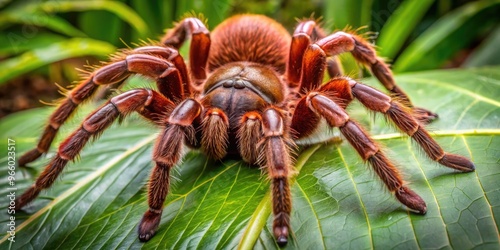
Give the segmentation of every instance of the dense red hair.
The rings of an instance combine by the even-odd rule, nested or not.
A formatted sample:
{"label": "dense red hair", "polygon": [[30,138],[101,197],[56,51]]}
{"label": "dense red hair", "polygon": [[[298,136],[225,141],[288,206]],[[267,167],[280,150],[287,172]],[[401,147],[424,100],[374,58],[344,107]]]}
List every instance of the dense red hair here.
{"label": "dense red hair", "polygon": [[238,61],[246,61],[255,62],[270,66],[280,73],[284,73],[286,68],[286,63],[288,59],[289,48],[291,41],[291,36],[283,26],[272,19],[261,15],[236,15],[226,20],[216,27],[211,34],[211,38],[212,42],[208,62],[209,72],[217,68],[228,63]]}

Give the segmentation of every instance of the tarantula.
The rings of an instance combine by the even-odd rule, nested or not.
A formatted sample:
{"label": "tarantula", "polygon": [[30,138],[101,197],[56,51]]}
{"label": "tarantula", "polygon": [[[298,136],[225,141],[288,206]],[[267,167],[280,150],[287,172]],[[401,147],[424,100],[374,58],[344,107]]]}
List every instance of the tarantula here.
{"label": "tarantula", "polygon": [[[148,199],[149,206],[138,226],[139,239],[146,242],[153,237],[160,223],[164,201],[169,189],[170,171],[182,157],[181,152],[184,144],[192,148],[199,148],[213,159],[221,159],[227,155],[240,155],[245,162],[259,165],[268,172],[272,190],[273,232],[279,246],[287,244],[290,228],[291,199],[289,178],[293,171],[293,153],[295,142],[308,142],[308,139],[324,131],[322,123],[331,128],[336,127],[363,159],[369,163],[375,172],[401,203],[416,213],[426,214],[426,205],[421,197],[405,185],[399,171],[377,144],[357,122],[353,121],[345,110],[349,103],[356,98],[368,109],[385,115],[395,126],[415,140],[429,157],[443,165],[464,172],[474,171],[474,164],[465,157],[445,152],[421,125],[438,116],[424,109],[413,107],[408,97],[396,84],[389,68],[365,39],[353,33],[337,32],[327,36],[314,20],[301,21],[291,36],[282,25],[267,17],[258,15],[237,15],[226,20],[209,33],[203,22],[194,17],[185,18],[168,31],[157,46],[146,46],[127,51],[107,64],[93,71],[70,92],[51,116],[36,148],[24,154],[19,161],[20,166],[30,163],[48,150],[59,128],[82,102],[88,99],[100,86],[121,82],[134,73],[156,80],[158,91],[144,88],[131,90],[113,97],[84,120],[80,127],[61,143],[55,156],[32,185],[16,202],[16,209],[20,209],[38,196],[41,191],[51,186],[68,162],[74,159],[91,137],[96,137],[116,120],[135,111],[148,120],[160,126],[162,130],[155,144],[152,158],[155,163],[149,182]],[[368,67],[393,97],[342,75],[338,65],[330,58],[345,52],[351,52],[354,58]],[[188,67],[177,50],[189,36],[191,40]],[[330,76],[330,80],[322,85],[325,69]]]}

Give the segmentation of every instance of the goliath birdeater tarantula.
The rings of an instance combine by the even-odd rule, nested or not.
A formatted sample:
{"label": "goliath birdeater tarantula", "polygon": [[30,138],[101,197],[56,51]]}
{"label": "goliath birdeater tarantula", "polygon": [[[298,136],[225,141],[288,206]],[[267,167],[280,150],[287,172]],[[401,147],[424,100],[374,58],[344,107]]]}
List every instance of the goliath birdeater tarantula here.
{"label": "goliath birdeater tarantula", "polygon": [[[142,47],[127,51],[108,64],[93,71],[71,91],[51,116],[37,146],[20,158],[19,164],[24,165],[33,161],[47,151],[59,128],[82,102],[88,99],[100,86],[121,82],[134,73],[155,79],[158,91],[144,88],[131,90],[115,96],[85,119],[79,128],[61,143],[57,153],[30,188],[16,202],[16,209],[20,209],[39,195],[40,191],[51,186],[68,162],[75,158],[90,138],[99,135],[118,118],[134,112],[162,127],[151,157],[155,163],[149,182],[149,207],[139,224],[138,231],[140,241],[147,241],[153,237],[159,225],[164,201],[169,189],[170,171],[182,157],[181,150],[184,144],[192,148],[199,148],[213,159],[220,159],[229,154],[239,154],[244,161],[261,165],[268,173],[272,188],[273,232],[277,242],[281,246],[287,243],[290,230],[291,199],[289,177],[293,173],[292,158],[295,142],[304,141],[324,131],[320,125],[324,120],[329,127],[336,127],[363,159],[369,163],[375,172],[401,203],[419,214],[426,214],[426,205],[422,198],[405,185],[397,168],[361,126],[350,118],[345,109],[355,97],[369,110],[382,113],[398,128],[417,142],[431,159],[445,166],[465,172],[474,171],[473,163],[462,156],[446,153],[421,125],[435,118],[435,114],[420,108],[413,107],[408,97],[395,83],[390,69],[376,54],[372,46],[360,36],[345,32],[335,32],[327,37],[315,21],[307,20],[299,23],[292,36],[277,22],[264,16],[254,15],[237,15],[226,20],[209,33],[203,22],[193,17],[183,19],[163,37],[160,45]],[[347,77],[342,77],[337,63],[330,58],[348,51],[354,58],[368,67],[394,98]],[[177,50],[190,35],[191,41],[188,67]],[[323,84],[325,69],[332,79]]]}

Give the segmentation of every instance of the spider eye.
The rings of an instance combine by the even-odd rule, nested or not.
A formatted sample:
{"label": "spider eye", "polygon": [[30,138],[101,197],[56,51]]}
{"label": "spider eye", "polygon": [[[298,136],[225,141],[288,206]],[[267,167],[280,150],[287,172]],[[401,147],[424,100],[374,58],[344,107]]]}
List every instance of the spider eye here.
{"label": "spider eye", "polygon": [[230,88],[233,87],[234,83],[234,80],[230,79],[228,80],[226,80],[222,82],[222,86],[226,88]]}

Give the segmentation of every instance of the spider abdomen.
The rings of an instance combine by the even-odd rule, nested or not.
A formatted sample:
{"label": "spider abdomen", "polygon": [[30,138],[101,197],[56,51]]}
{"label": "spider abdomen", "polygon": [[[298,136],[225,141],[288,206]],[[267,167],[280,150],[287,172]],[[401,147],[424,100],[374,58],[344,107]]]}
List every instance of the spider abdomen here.
{"label": "spider abdomen", "polygon": [[215,28],[211,35],[212,42],[208,60],[208,65],[209,71],[213,71],[218,68],[229,63],[241,61],[255,62],[263,65],[270,66],[281,74],[285,72],[291,38],[288,32],[282,25],[267,17],[260,15],[238,15],[227,19]]}

